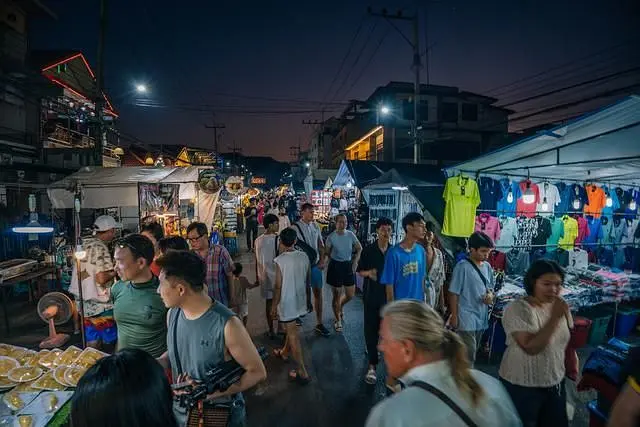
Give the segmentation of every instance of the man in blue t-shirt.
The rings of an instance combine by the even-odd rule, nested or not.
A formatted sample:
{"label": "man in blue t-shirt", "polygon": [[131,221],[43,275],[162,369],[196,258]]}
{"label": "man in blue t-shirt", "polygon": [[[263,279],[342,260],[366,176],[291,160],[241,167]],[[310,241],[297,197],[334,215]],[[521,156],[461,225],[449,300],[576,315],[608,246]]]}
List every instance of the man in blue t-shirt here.
{"label": "man in blue t-shirt", "polygon": [[401,222],[405,233],[404,239],[398,244],[389,249],[385,257],[385,262],[380,283],[385,285],[387,302],[403,299],[412,299],[425,302],[424,288],[426,277],[426,253],[423,247],[416,242],[424,238],[426,231],[424,217],[415,211],[406,215]]}

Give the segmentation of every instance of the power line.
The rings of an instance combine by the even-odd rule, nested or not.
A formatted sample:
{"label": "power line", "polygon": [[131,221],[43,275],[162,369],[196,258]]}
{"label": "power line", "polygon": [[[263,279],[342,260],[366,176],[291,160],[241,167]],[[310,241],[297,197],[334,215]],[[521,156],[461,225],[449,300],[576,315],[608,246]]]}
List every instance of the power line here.
{"label": "power line", "polygon": [[582,56],[561,64],[547,69],[540,72],[517,79],[509,83],[503,84],[487,90],[484,90],[483,93],[490,94],[495,97],[498,96],[495,92],[501,92],[501,89],[514,86],[515,85],[522,82],[531,80],[548,74],[552,72],[566,68],[574,65],[578,62],[586,59],[595,58],[603,54],[609,53],[616,49],[631,43],[635,40],[633,39],[628,39],[623,42],[586,55]]}
{"label": "power line", "polygon": [[345,93],[345,96],[348,95],[355,86],[360,80],[364,74],[367,70],[373,59],[379,50],[384,41],[388,35],[390,31],[389,27],[379,40],[376,46],[372,52],[364,66],[355,80],[354,80]]}
{"label": "power line", "polygon": [[369,43],[370,40],[377,27],[377,21],[374,21],[362,47],[358,53],[350,68],[349,69],[347,74],[338,88],[331,99],[332,101],[336,99],[341,97],[340,93],[347,83],[352,73]]}

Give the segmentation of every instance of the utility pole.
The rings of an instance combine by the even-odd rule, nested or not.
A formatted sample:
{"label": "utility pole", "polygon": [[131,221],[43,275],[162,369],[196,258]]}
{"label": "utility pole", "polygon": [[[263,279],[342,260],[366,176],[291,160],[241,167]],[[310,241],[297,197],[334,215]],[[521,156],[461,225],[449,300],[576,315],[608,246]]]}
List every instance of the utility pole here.
{"label": "utility pole", "polygon": [[[404,16],[401,10],[394,15],[390,15],[386,9],[382,9],[381,13],[373,13],[370,7],[368,11],[371,16],[383,18],[387,20],[390,25],[413,47],[413,60],[412,65],[414,69],[414,118],[412,127],[412,131],[414,151],[414,163],[418,164],[420,160],[419,117],[419,110],[421,90],[420,83],[421,55],[419,45],[419,16],[417,10],[413,16]],[[410,21],[413,25],[413,31],[412,40],[406,37],[402,31],[395,25],[393,21]]]}
{"label": "utility pole", "polygon": [[235,140],[233,141],[233,145],[232,147],[228,147],[232,152],[234,164],[234,171],[235,171],[234,175],[239,175],[238,156],[239,153],[242,153],[242,148],[238,147]]}
{"label": "utility pole", "polygon": [[94,145],[94,162],[96,166],[102,166],[104,141],[105,137],[104,132],[104,100],[103,96],[104,76],[104,46],[107,23],[107,0],[100,0],[100,10],[99,35],[97,57],[95,107],[95,111],[97,120],[96,127],[96,135]]}
{"label": "utility pole", "polygon": [[205,125],[206,130],[207,129],[213,129],[214,131],[214,151],[216,156],[220,155],[219,154],[218,147],[218,129],[224,129],[227,127],[223,124],[214,124],[210,126],[209,125]]}

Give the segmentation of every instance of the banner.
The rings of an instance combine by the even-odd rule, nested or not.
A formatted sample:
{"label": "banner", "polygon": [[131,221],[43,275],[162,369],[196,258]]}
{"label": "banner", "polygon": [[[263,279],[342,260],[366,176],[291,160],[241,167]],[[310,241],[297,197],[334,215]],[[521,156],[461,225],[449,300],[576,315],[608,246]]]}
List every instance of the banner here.
{"label": "banner", "polygon": [[199,190],[205,193],[210,194],[215,194],[219,191],[222,184],[222,179],[215,169],[199,169],[198,186]]}
{"label": "banner", "polygon": [[164,226],[165,231],[165,235],[179,234],[179,212],[180,214],[179,184],[149,183],[138,183],[138,190],[140,221],[141,226],[148,223],[157,222]]}

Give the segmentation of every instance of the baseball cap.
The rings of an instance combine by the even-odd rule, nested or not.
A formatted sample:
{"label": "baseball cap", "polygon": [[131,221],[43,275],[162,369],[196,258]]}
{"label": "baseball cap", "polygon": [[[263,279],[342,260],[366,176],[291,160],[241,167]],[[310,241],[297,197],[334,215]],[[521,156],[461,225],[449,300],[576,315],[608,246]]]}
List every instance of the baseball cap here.
{"label": "baseball cap", "polygon": [[95,222],[93,227],[95,231],[100,232],[108,231],[112,229],[120,228],[121,226],[115,220],[112,216],[107,215],[103,215],[96,218]]}

